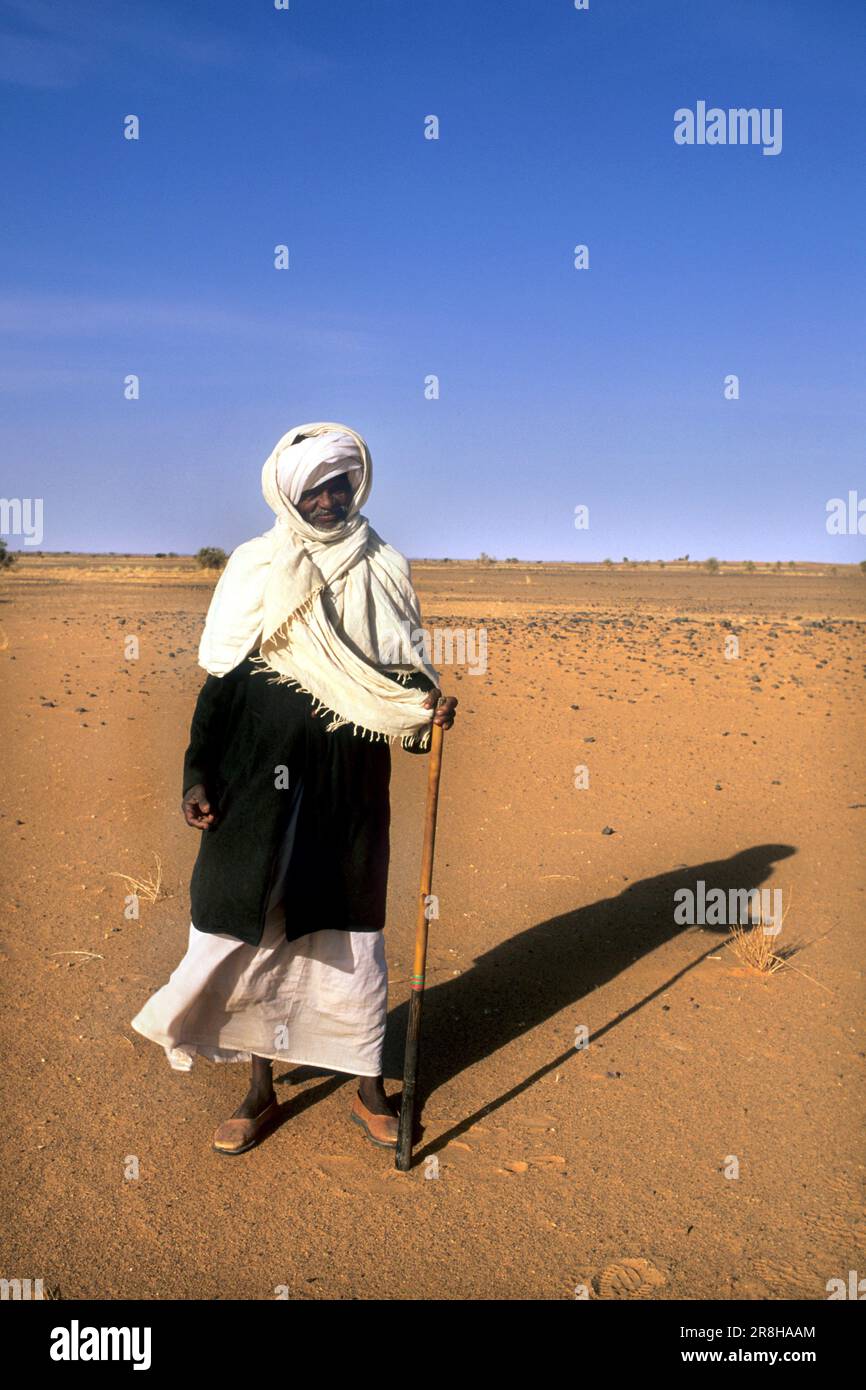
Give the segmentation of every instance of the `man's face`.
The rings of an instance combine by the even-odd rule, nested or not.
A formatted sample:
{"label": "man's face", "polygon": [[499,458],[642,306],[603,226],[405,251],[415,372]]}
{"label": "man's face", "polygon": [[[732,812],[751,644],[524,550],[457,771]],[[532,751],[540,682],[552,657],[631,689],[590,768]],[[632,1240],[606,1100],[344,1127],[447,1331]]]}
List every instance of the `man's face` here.
{"label": "man's face", "polygon": [[344,473],[302,493],[296,507],[304,519],[318,529],[329,529],[342,523],[346,518],[353,494],[348,475]]}

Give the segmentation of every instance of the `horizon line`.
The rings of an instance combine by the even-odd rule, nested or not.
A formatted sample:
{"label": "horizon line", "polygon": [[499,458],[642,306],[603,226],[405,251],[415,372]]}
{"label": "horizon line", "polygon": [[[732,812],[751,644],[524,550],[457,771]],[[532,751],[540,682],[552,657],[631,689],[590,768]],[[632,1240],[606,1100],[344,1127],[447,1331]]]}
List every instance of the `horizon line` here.
{"label": "horizon line", "polygon": [[[410,563],[421,563],[495,565],[536,565],[553,564],[577,567],[596,566],[603,568],[616,568],[642,566],[679,566],[684,567],[705,566],[712,560],[720,566],[749,564],[791,566],[804,565],[830,567],[858,568],[866,560],[839,560],[801,559],[791,560],[742,558],[738,559],[727,559],[718,556],[645,559],[634,557],[624,557],[620,559],[580,560],[550,557],[537,559],[518,557],[497,557],[483,553],[478,556],[406,556]],[[196,560],[197,552],[141,552],[106,550],[51,550],[22,546],[14,550],[7,545],[7,553],[14,556],[57,557],[156,559]],[[224,551],[227,558],[233,551]]]}

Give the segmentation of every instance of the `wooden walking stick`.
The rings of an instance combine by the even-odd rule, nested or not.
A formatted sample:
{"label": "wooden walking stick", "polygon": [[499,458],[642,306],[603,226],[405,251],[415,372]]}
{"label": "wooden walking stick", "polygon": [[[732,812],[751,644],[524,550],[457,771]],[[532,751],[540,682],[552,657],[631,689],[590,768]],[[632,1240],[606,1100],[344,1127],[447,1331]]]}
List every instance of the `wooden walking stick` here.
{"label": "wooden walking stick", "polygon": [[416,1087],[418,1067],[422,1005],[425,980],[428,933],[428,899],[431,892],[438,799],[443,743],[443,727],[434,723],[432,729],[421,872],[408,1023],[404,1063],[404,1073],[395,1163],[399,1170],[408,1171],[411,1163]]}

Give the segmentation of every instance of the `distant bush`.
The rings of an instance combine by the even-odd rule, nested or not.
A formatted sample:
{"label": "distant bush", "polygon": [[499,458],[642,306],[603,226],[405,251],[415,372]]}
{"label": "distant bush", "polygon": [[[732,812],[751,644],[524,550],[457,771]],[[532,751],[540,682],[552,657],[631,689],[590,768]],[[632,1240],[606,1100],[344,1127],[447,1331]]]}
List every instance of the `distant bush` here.
{"label": "distant bush", "polygon": [[756,567],[753,561],[749,560],[744,562],[744,568],[746,571],[753,572]]}
{"label": "distant bush", "polygon": [[792,560],[789,560],[788,567],[790,570],[794,570],[796,567],[796,562]]}
{"label": "distant bush", "polygon": [[154,558],[166,558],[166,552],[154,552]]}
{"label": "distant bush", "polygon": [[718,559],[712,555],[705,562],[705,567],[710,574],[717,574],[720,568]]}
{"label": "distant bush", "polygon": [[775,572],[780,572],[782,568],[782,564],[780,560],[777,560],[773,566]]}
{"label": "distant bush", "polygon": [[478,557],[479,563],[486,564],[490,564],[495,563],[495,557],[483,552]]}
{"label": "distant bush", "polygon": [[[859,561],[859,568],[862,574],[866,575],[866,559]],[[833,573],[835,573],[835,567],[833,567]]]}
{"label": "distant bush", "polygon": [[511,556],[513,557],[506,557],[506,563],[518,563],[518,557]]}
{"label": "distant bush", "polygon": [[228,557],[225,551],[216,547],[202,547],[194,557],[201,567],[207,569],[222,569],[227,562]]}
{"label": "distant bush", "polygon": [[610,558],[606,558],[603,562],[604,566],[608,568],[612,567],[613,562]]}
{"label": "distant bush", "polygon": [[16,556],[7,550],[7,544],[4,540],[0,539],[0,570],[8,568],[16,563]]}

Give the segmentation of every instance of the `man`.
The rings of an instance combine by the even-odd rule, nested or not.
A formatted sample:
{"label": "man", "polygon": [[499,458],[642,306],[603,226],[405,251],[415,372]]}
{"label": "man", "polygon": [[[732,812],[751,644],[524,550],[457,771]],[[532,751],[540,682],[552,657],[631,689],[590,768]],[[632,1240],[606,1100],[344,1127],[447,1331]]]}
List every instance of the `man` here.
{"label": "man", "polygon": [[189,1071],[196,1053],[218,1060],[251,1060],[250,1089],[233,1116],[217,1129],[213,1143],[219,1153],[237,1155],[256,1145],[279,1115],[270,1069],[274,1060],[304,1063],[359,1076],[351,1116],[374,1144],[395,1146],[398,1122],[380,1071],[387,1009],[387,980],[383,936],[389,852],[390,743],[398,740],[410,752],[426,752],[432,722],[451,727],[457,702],[439,692],[437,674],[415,649],[396,642],[396,634],[420,628],[420,610],[406,559],[379,538],[359,511],[372,487],[372,464],[366,442],[354,431],[337,423],[297,426],[281,439],[262,469],[263,493],[278,518],[271,530],[234,550],[214,592],[199,649],[199,662],[209,673],[196,705],[184,767],[182,811],[188,824],[204,832],[191,882],[192,919],[187,953],[171,977],[132,1021],[138,1032],[162,1044],[173,1068]]}

